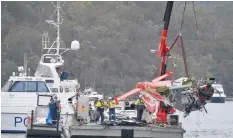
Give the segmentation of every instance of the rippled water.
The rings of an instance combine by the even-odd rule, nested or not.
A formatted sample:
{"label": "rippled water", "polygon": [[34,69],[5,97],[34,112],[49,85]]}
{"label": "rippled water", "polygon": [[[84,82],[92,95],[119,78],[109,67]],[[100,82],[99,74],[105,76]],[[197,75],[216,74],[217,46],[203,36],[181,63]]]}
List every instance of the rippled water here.
{"label": "rippled water", "polygon": [[196,137],[201,138],[233,138],[233,120],[232,116],[233,112],[233,102],[227,102],[224,104],[217,104],[211,103],[207,104],[206,108],[208,112],[209,113],[196,112],[192,113],[185,121],[182,117],[183,127],[184,127],[186,131],[185,138],[192,138]]}
{"label": "rippled water", "polygon": [[[233,112],[233,102],[227,102],[224,104],[215,104],[211,103],[207,104],[206,108],[208,112],[208,114],[200,112],[198,112],[190,113],[192,114],[185,119],[181,118],[180,118],[183,123],[183,127],[186,131],[184,138],[233,138],[233,116],[232,118]],[[25,134],[2,134],[2,138],[25,138]]]}

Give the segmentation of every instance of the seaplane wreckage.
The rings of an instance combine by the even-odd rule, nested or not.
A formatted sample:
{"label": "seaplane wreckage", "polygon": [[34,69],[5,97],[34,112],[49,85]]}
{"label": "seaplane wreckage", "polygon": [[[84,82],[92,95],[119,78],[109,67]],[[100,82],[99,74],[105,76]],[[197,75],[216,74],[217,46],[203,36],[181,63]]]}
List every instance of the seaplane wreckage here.
{"label": "seaplane wreckage", "polygon": [[[181,25],[180,31],[177,36],[171,47],[167,47],[167,37],[169,24],[173,6],[173,1],[168,1],[167,4],[165,13],[163,21],[164,21],[164,27],[162,31],[159,48],[157,54],[157,56],[161,58],[159,77],[158,77],[153,80],[149,82],[138,82],[135,88],[130,91],[119,96],[114,98],[116,103],[117,103],[121,100],[133,95],[141,93],[144,102],[147,109],[150,113],[156,113],[156,122],[167,122],[167,115],[174,113],[176,109],[184,113],[184,118],[192,112],[200,110],[201,111],[204,109],[207,114],[207,111],[205,107],[206,101],[210,99],[214,91],[214,90],[211,86],[215,78],[210,78],[206,82],[199,80],[191,79],[189,75],[188,70],[185,54],[184,46],[181,32],[186,5],[186,1],[185,3],[183,15]],[[186,77],[183,77],[176,80],[168,79],[168,77],[172,78],[173,72],[167,71],[167,67],[168,59],[171,55],[170,53],[173,47],[177,44],[178,40],[180,40],[180,46],[184,62]],[[193,4],[193,9],[196,22],[197,27],[196,12],[195,14],[194,2]]]}

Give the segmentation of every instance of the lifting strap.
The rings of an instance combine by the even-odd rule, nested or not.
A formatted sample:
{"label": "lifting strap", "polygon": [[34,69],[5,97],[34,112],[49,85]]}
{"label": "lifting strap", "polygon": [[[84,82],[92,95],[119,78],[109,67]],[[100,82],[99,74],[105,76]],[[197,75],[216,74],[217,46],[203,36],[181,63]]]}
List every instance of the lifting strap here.
{"label": "lifting strap", "polygon": [[[193,8],[194,17],[196,25],[196,38],[197,44],[196,42],[196,47],[198,47],[199,51],[201,51],[200,48],[201,50],[200,43],[200,34],[198,26],[198,24],[196,16],[196,12],[194,2],[192,2]],[[201,63],[201,67],[203,71],[203,75],[205,81],[206,79],[205,70],[203,57],[201,56],[201,52],[199,56],[200,56]]]}
{"label": "lifting strap", "polygon": [[180,30],[175,40],[172,44],[170,48],[169,49],[169,54],[171,50],[177,42],[179,39],[181,43],[181,45],[182,55],[184,63],[185,69],[186,77],[189,78],[188,68],[187,64],[185,51],[183,42],[182,33],[181,33],[183,26],[184,20],[184,16],[186,9],[187,2],[185,2],[184,9],[183,11],[181,23]]}
{"label": "lifting strap", "polygon": [[[198,26],[198,24],[197,20],[195,7],[194,2],[192,2],[194,17],[196,25],[196,41],[197,41],[196,45],[198,48],[200,52],[200,34]],[[200,110],[198,110],[197,113],[197,118],[196,123],[199,128],[201,123],[200,120]],[[203,58],[200,53],[201,63],[201,67],[203,70],[203,75],[205,79],[205,69],[203,63]],[[206,111],[205,106],[202,106],[205,108],[203,108],[207,114],[207,109]],[[197,94],[197,97],[199,97],[199,91]]]}

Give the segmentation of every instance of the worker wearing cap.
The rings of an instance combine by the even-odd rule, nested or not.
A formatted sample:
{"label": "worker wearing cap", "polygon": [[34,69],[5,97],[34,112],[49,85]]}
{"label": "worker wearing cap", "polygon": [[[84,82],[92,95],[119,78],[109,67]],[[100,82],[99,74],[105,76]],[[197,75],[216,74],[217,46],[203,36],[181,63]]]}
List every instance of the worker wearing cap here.
{"label": "worker wearing cap", "polygon": [[100,116],[101,118],[101,124],[103,124],[104,120],[104,106],[106,106],[106,103],[103,99],[102,97],[99,101],[96,101],[98,102],[94,105],[96,106],[98,115],[97,114],[96,123],[99,119]]}
{"label": "worker wearing cap", "polygon": [[143,111],[145,108],[144,101],[143,103],[142,95],[139,95],[139,99],[136,101],[135,106],[136,104],[137,114],[137,120],[140,122],[142,118],[143,112]]}
{"label": "worker wearing cap", "polygon": [[109,112],[109,121],[114,120],[114,123],[116,121],[115,112],[115,105],[116,105],[114,101],[113,102],[112,97],[109,97],[109,100],[107,104],[108,104]]}

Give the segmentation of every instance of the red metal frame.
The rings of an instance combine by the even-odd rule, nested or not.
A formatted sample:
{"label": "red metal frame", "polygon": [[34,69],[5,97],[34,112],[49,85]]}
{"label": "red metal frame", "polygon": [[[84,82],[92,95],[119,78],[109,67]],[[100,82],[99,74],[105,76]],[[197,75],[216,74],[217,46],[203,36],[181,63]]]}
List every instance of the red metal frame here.
{"label": "red metal frame", "polygon": [[[118,101],[126,98],[130,96],[138,93],[142,91],[144,92],[143,97],[143,98],[145,105],[150,112],[155,112],[155,108],[157,108],[152,104],[155,103],[157,99],[160,102],[157,114],[157,118],[156,121],[159,122],[167,122],[167,113],[161,106],[161,102],[165,103],[166,102],[166,98],[157,92],[156,93],[156,88],[163,86],[161,87],[167,86],[167,87],[171,86],[171,81],[165,81],[165,78],[172,76],[173,72],[166,72],[166,67],[168,56],[170,50],[167,46],[167,40],[166,42],[168,32],[168,28],[170,20],[171,13],[173,5],[173,1],[168,1],[167,4],[166,11],[164,17],[164,28],[162,31],[161,40],[160,38],[160,43],[157,55],[159,57],[161,57],[160,72],[159,77],[154,79],[150,82],[141,82],[137,83],[136,88],[116,98],[115,97],[115,102],[118,103]],[[168,113],[172,113],[175,111],[173,107],[172,110]],[[146,95],[148,95],[153,98],[151,98],[147,97]]]}

